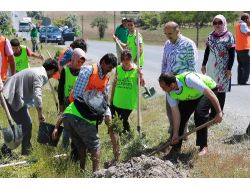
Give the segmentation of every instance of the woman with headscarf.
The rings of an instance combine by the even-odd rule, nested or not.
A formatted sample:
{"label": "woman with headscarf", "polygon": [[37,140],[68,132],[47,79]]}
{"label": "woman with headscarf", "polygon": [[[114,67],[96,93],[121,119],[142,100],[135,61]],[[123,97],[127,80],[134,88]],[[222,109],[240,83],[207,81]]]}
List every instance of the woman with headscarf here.
{"label": "woman with headscarf", "polygon": [[[212,22],[214,30],[209,34],[207,42],[202,66],[201,70],[203,74],[206,74],[217,82],[218,101],[219,100],[222,111],[224,106],[226,96],[226,92],[230,91],[231,87],[231,77],[232,75],[231,70],[233,65],[235,54],[235,41],[233,36],[231,32],[227,31],[227,23],[225,17],[222,15],[218,15],[213,18]],[[213,117],[215,113],[212,109],[211,116]]]}

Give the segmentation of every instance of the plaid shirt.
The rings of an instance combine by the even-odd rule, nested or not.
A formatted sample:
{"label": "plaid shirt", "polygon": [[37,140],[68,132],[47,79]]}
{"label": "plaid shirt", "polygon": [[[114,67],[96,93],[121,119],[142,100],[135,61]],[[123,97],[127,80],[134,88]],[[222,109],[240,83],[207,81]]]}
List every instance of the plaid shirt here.
{"label": "plaid shirt", "polygon": [[[93,67],[90,65],[86,65],[88,66],[82,66],[78,76],[78,78],[75,85],[74,90],[74,98],[79,97],[83,98],[86,86],[88,85],[89,79],[93,71]],[[103,73],[103,71],[100,64],[99,63],[97,64],[98,68],[98,72],[101,79],[102,79],[106,76]],[[105,93],[109,94],[109,85],[108,83],[105,89]],[[106,111],[105,115],[111,115],[109,107]]]}

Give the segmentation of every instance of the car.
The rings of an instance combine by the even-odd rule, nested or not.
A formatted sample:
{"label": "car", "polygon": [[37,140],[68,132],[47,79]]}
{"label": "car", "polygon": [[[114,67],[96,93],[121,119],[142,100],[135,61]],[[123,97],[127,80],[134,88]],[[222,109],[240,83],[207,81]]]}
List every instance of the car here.
{"label": "car", "polygon": [[31,30],[31,26],[29,22],[24,21],[20,21],[19,24],[19,32],[29,32]]}
{"label": "car", "polygon": [[73,28],[67,28],[63,30],[62,34],[64,41],[74,41],[75,34],[73,30],[71,29]]}
{"label": "car", "polygon": [[41,43],[45,42],[58,43],[58,45],[64,45],[65,43],[64,38],[63,40],[62,31],[58,28],[60,27],[54,26],[44,26],[40,28],[39,33],[40,33],[39,36],[39,40]]}

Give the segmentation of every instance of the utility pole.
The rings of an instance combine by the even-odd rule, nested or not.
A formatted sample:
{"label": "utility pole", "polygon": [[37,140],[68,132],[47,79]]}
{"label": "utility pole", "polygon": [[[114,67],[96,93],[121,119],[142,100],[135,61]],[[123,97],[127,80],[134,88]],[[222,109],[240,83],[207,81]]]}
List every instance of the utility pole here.
{"label": "utility pole", "polygon": [[83,33],[83,14],[81,17],[82,30],[82,40],[84,38]]}
{"label": "utility pole", "polygon": [[114,10],[114,32],[115,34],[116,24],[116,15]]}

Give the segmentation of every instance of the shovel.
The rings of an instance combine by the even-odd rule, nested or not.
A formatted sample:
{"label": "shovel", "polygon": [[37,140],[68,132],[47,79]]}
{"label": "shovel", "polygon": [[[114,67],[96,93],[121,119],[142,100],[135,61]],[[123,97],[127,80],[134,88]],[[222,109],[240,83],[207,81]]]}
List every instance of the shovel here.
{"label": "shovel", "polygon": [[0,96],[3,106],[4,109],[7,116],[8,120],[10,126],[2,129],[4,139],[4,143],[8,148],[12,149],[12,150],[17,148],[22,142],[23,138],[22,130],[22,126],[21,125],[17,125],[12,119],[7,106],[6,102],[2,93],[3,92],[0,92]]}
{"label": "shovel", "polygon": [[[189,132],[184,134],[177,139],[180,140],[181,140],[193,133],[197,131],[206,127],[210,127],[214,122],[214,119],[213,119],[209,121],[190,131]],[[148,156],[152,156],[164,149],[165,149],[171,145],[172,145],[172,144],[171,140],[170,142],[167,142],[158,147],[158,148],[148,155]]]}

